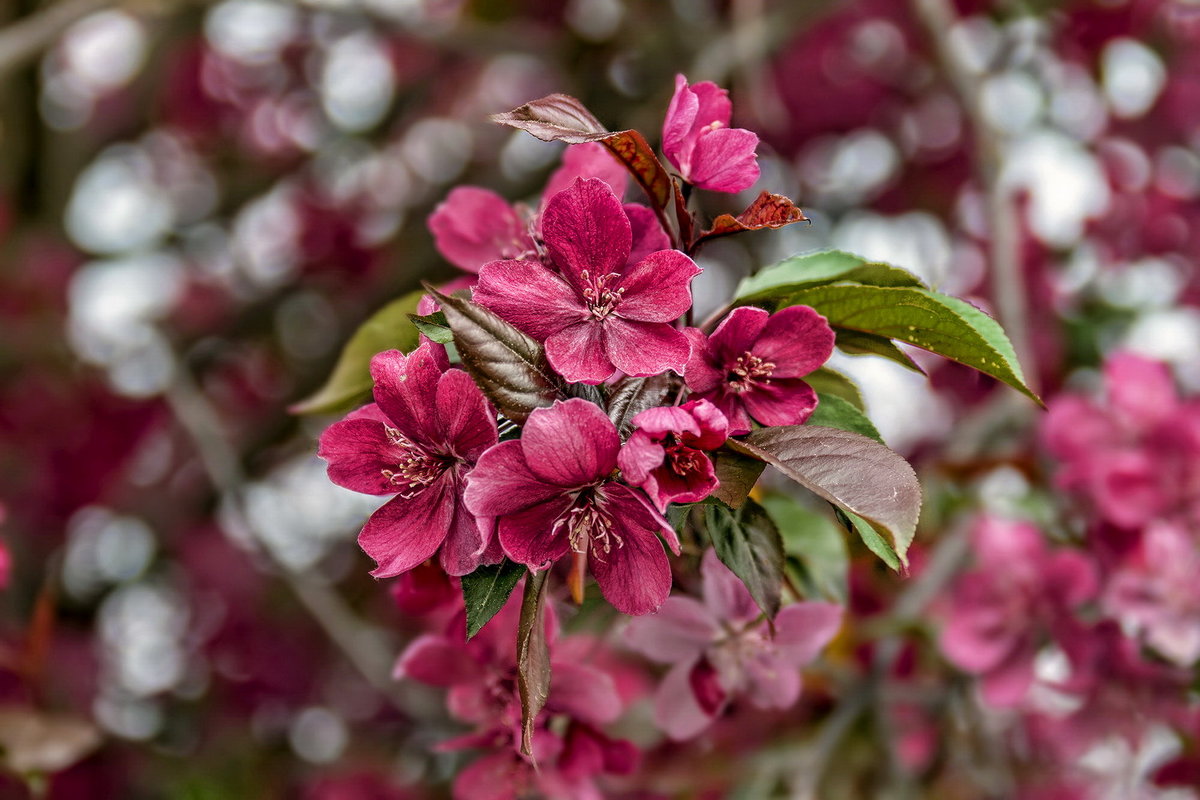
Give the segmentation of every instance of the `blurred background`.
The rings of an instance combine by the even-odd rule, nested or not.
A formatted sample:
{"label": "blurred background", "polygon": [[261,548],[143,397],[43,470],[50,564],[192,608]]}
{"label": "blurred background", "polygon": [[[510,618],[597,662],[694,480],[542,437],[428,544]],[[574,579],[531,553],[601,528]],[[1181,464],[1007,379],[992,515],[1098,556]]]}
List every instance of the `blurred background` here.
{"label": "blurred background", "polygon": [[[761,181],[742,198],[702,197],[712,211],[739,211],[763,188],[794,197],[814,224],[720,241],[704,250],[697,299],[703,317],[750,271],[802,250],[834,246],[909,268],[942,291],[968,298],[1002,320],[1040,393],[1094,388],[1103,354],[1125,348],[1167,362],[1185,390],[1200,391],[1200,4],[1191,0],[568,0],[564,2],[469,0],[7,0],[0,8],[0,722],[0,798],[399,798],[442,795],[457,762],[428,748],[455,733],[435,692],[390,681],[391,662],[413,628],[353,541],[376,501],[329,484],[314,439],[331,418],[297,418],[286,409],[322,384],[345,341],[368,314],[403,292],[456,274],[435,252],[424,220],[453,185],[482,184],[515,201],[535,197],[561,150],[486,118],[555,90],[579,96],[610,129],[638,128],[656,143],[676,72],[731,88],[735,124],[760,133]],[[961,507],[1026,496],[1040,479],[1033,406],[962,367],[923,358],[929,379],[879,359],[842,358],[834,365],[861,381],[869,411],[889,444],[916,462],[930,491],[921,535],[934,542]],[[866,582],[886,599],[903,580],[868,565]],[[698,789],[635,796],[697,797]]]}

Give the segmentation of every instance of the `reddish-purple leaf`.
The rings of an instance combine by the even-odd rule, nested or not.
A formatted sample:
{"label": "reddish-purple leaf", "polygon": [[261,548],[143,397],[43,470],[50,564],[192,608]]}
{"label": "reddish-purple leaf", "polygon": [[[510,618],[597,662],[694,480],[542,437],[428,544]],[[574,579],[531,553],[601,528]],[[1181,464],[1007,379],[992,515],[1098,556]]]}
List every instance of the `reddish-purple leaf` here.
{"label": "reddish-purple leaf", "polygon": [[920,487],[912,467],[900,456],[882,444],[862,435],[842,430],[810,425],[763,428],[740,440],[729,440],[728,447],[771,464],[793,480],[836,506],[861,517],[889,540],[902,562],[915,534],[922,500]]}
{"label": "reddish-purple leaf", "polygon": [[547,571],[530,573],[526,581],[519,621],[517,646],[518,660],[518,686],[522,711],[522,737],[521,752],[532,758],[532,740],[537,716],[545,705],[550,688],[551,670],[548,644],[546,639],[544,605]]}
{"label": "reddish-purple leaf", "polygon": [[742,507],[765,467],[764,461],[748,457],[723,446],[709,454],[714,466],[714,471],[719,483],[713,495],[734,509]]}
{"label": "reddish-purple leaf", "polygon": [[694,244],[718,237],[749,231],[780,228],[794,223],[808,220],[803,211],[788,198],[784,196],[763,191],[747,209],[735,217],[729,214],[722,214],[713,221],[712,227],[700,234]]}
{"label": "reddish-purple leaf", "polygon": [[[564,94],[553,94],[525,104],[508,112],[492,115],[491,119],[495,122],[524,130],[543,141],[561,141],[571,144],[600,141],[624,165],[648,196],[660,220],[666,222],[665,210],[675,201],[675,190],[671,177],[643,136],[636,130],[608,131],[578,99]],[[679,225],[684,226],[682,216]]]}

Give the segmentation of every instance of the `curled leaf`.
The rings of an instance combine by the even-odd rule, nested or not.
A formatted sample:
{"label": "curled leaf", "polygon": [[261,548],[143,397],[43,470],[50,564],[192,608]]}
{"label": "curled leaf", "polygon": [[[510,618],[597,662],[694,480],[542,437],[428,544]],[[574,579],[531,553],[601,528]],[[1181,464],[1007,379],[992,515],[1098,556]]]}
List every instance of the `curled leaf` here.
{"label": "curled leaf", "polygon": [[800,221],[809,221],[802,210],[791,200],[785,196],[763,191],[753,203],[737,216],[722,214],[715,218],[710,228],[699,235],[694,244],[720,237],[749,231],[780,228]]}
{"label": "curled leaf", "polygon": [[532,757],[532,742],[536,718],[546,703],[550,689],[551,669],[548,644],[546,640],[544,606],[548,572],[531,573],[525,585],[518,629],[517,651],[518,657],[518,675],[517,680],[522,712],[522,736],[521,753]]}

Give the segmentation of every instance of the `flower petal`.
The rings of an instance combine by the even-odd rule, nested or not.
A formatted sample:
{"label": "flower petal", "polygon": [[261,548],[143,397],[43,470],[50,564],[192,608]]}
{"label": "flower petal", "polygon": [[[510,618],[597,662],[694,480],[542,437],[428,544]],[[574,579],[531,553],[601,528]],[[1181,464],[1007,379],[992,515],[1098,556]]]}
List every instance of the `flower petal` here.
{"label": "flower petal", "polygon": [[666,111],[662,133],[662,145],[664,154],[674,166],[682,170],[682,164],[686,163],[694,145],[694,138],[691,134],[696,121],[700,105],[699,98],[689,87],[685,76],[679,73],[676,77],[675,91]]}
{"label": "flower petal", "polygon": [[370,573],[376,578],[393,577],[409,570],[431,557],[446,538],[453,518],[452,482],[443,476],[410,499],[398,495],[373,513],[358,536],[359,546],[378,563],[378,567]]}
{"label": "flower petal", "polygon": [[575,383],[600,384],[610,377],[616,369],[606,351],[605,341],[606,333],[604,324],[598,320],[587,319],[559,330],[546,339],[545,346],[546,354],[551,366],[569,382]]}
{"label": "flower petal", "polygon": [[631,248],[632,236],[630,224],[619,200],[609,185],[600,179],[576,179],[568,188],[550,198],[542,215],[542,234],[550,257],[573,285],[580,285],[582,271],[587,270],[594,277],[623,272]]}
{"label": "flower petal", "polygon": [[693,598],[676,595],[668,598],[657,613],[644,615],[631,620],[625,630],[625,643],[638,653],[658,663],[673,664],[680,661],[698,659],[707,645],[714,641],[721,633],[721,628],[711,612],[702,604]]}
{"label": "flower petal", "polygon": [[388,437],[383,423],[370,419],[361,418],[344,420],[333,424],[322,433],[319,441],[318,456],[328,462],[327,469],[330,480],[337,485],[362,493],[378,495],[395,494],[396,486],[381,473],[385,469],[394,469],[403,453]]}
{"label": "flower petal", "polygon": [[656,723],[670,738],[678,741],[693,738],[707,728],[712,722],[714,717],[705,713],[699,704],[691,687],[689,676],[694,662],[685,661],[677,664],[666,674],[656,693],[654,713]]}
{"label": "flower petal", "polygon": [[462,646],[443,636],[425,634],[414,639],[401,654],[393,670],[392,677],[397,680],[409,678],[431,686],[445,687],[478,681],[484,677],[483,668],[467,654]]}
{"label": "flower petal", "polygon": [[756,152],[759,140],[756,133],[743,129],[719,128],[701,132],[691,153],[689,174],[684,176],[697,187],[708,190],[732,193],[741,191],[750,187],[758,180],[760,173]]}
{"label": "flower petal", "polygon": [[710,345],[710,339],[697,328],[690,327],[683,330],[688,339],[691,350],[684,374],[685,380],[692,393],[705,394],[716,392],[724,381],[726,374],[722,365],[717,361]]}
{"label": "flower petal", "polygon": [[641,322],[614,317],[605,319],[606,353],[616,367],[630,376],[647,376],[661,374],[669,369],[682,374],[690,354],[690,344],[685,334],[666,323]]}
{"label": "flower petal", "polygon": [[626,273],[616,286],[626,293],[616,307],[617,314],[622,318],[647,322],[671,322],[683,315],[692,304],[691,280],[702,271],[689,257],[676,250],[660,250],[649,255]]}
{"label": "flower petal", "polygon": [[596,483],[606,477],[616,468],[620,439],[614,424],[598,406],[579,398],[556,402],[552,407],[535,409],[528,418],[519,441],[530,470],[542,481],[565,487],[580,487]]}
{"label": "flower petal", "polygon": [[556,661],[553,665],[553,679],[547,705],[553,710],[567,713],[577,719],[596,724],[603,724],[614,721],[622,712],[622,703],[613,679],[607,672],[584,664]]}
{"label": "flower petal", "polygon": [[775,619],[775,635],[773,643],[783,661],[798,668],[811,663],[836,635],[842,624],[843,607],[830,603],[810,601],[791,604],[780,610]]}
{"label": "flower petal", "polygon": [[370,369],[374,383],[374,396],[377,404],[397,430],[411,441],[427,445],[431,443],[429,436],[437,431],[434,401],[437,385],[441,372],[429,345],[422,345],[407,356],[398,350],[390,350],[379,353],[372,358]]}
{"label": "flower petal", "polygon": [[483,394],[467,373],[459,369],[451,369],[444,373],[438,383],[436,397],[437,419],[442,431],[441,439],[452,453],[469,462],[474,462],[488,448],[496,444],[498,439],[495,415]]}
{"label": "flower petal", "polygon": [[750,415],[757,421],[766,426],[800,425],[807,421],[816,408],[818,401],[817,393],[803,380],[785,378],[776,380],[772,377],[770,384],[758,384],[741,396],[743,402]]}
{"label": "flower petal", "polygon": [[550,176],[543,190],[543,210],[551,198],[569,187],[577,179],[597,178],[605,182],[618,198],[623,195],[628,179],[628,172],[603,144],[591,142],[570,145],[563,151],[562,166]]}
{"label": "flower petal", "polygon": [[536,505],[528,509],[501,517],[498,522],[499,538],[502,546],[509,559],[536,569],[540,569],[566,555],[570,549],[569,537],[564,527],[555,528],[555,523],[569,510],[573,501],[569,496],[563,495],[558,498]]}
{"label": "flower petal", "polygon": [[785,709],[791,707],[799,697],[801,689],[801,677],[797,667],[783,659],[766,655],[751,659],[744,664],[747,679],[746,694],[752,704],[761,709]]}
{"label": "flower petal", "polygon": [[453,518],[439,554],[440,563],[446,574],[460,577],[471,573],[481,564],[487,543],[484,532],[476,518],[466,507],[462,499],[460,486],[454,493],[454,502]]}
{"label": "flower petal", "polygon": [[562,495],[562,486],[547,483],[532,472],[525,458],[521,441],[502,442],[488,450],[481,456],[475,468],[467,473],[464,497],[467,508],[478,517],[496,517],[522,510]]}
{"label": "flower petal", "polygon": [[670,593],[672,582],[671,570],[662,544],[654,533],[642,527],[632,524],[617,512],[612,517],[614,532],[621,537],[621,543],[615,543],[607,553],[600,550],[595,539],[591,543],[589,565],[605,599],[619,611],[634,616],[650,613],[660,608]]}
{"label": "flower petal", "polygon": [[831,357],[834,346],[834,334],[825,318],[808,306],[790,306],[771,315],[751,350],[755,355],[776,365],[771,375],[772,379],[803,377],[822,365]]}
{"label": "flower petal", "polygon": [[724,414],[713,404],[709,401],[704,399],[693,399],[679,407],[688,412],[696,422],[699,431],[694,438],[685,433],[681,438],[682,443],[694,448],[705,450],[711,450],[720,447],[726,440],[728,436],[728,421]]}
{"label": "flower petal", "polygon": [[437,249],[451,263],[469,272],[478,272],[482,265],[493,260],[519,257],[523,253],[534,249],[524,222],[514,209],[499,195],[486,189],[468,186],[454,189],[429,217],[427,224],[434,237]]}
{"label": "flower petal", "polygon": [[745,352],[752,350],[756,341],[764,329],[770,316],[765,310],[749,306],[742,306],[731,312],[717,327],[707,341],[714,365],[723,368]]}
{"label": "flower petal", "polygon": [[571,286],[559,276],[537,262],[529,261],[493,261],[481,268],[479,282],[474,290],[473,300],[540,342],[568,326],[588,318],[587,308]]}
{"label": "flower petal", "polygon": [[659,444],[652,440],[648,434],[641,430],[635,430],[619,453],[618,462],[624,480],[633,486],[642,486],[649,477],[651,471],[662,465],[665,455],[665,449]]}
{"label": "flower petal", "polygon": [[623,207],[631,225],[632,241],[631,251],[627,260],[627,265],[636,265],[653,252],[670,249],[671,243],[669,236],[663,229],[654,211],[646,206],[636,203],[626,203]]}
{"label": "flower petal", "polygon": [[704,601],[716,619],[724,621],[741,621],[754,619],[758,616],[759,610],[749,592],[739,578],[721,562],[714,549],[709,549],[704,554],[701,566],[702,585]]}

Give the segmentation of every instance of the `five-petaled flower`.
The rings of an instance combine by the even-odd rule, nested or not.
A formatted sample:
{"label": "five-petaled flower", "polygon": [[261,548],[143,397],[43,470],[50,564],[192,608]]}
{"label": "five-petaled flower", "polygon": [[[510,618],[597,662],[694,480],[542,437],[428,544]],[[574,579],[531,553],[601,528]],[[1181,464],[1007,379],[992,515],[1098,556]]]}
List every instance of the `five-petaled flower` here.
{"label": "five-petaled flower", "polygon": [[663,128],[663,152],[685,180],[699,188],[723,192],[739,192],[753,185],[760,175],[755,151],[759,140],[756,134],[748,130],[729,127],[733,107],[726,91],[708,80],[689,86],[684,75],[677,75],[675,93],[668,107]]}
{"label": "five-petaled flower", "polygon": [[647,376],[671,370],[682,372],[690,351],[686,336],[670,324],[691,306],[690,281],[701,270],[685,254],[671,249],[652,252],[634,266],[626,266],[634,242],[629,217],[609,185],[598,179],[578,180],[548,201],[540,223],[549,260],[560,271],[556,272],[536,261],[495,260],[483,266],[473,299],[544,344],[550,365],[570,382],[601,383],[618,370],[630,375]]}
{"label": "five-petaled flower", "polygon": [[751,431],[751,418],[767,426],[804,424],[817,406],[817,394],[801,378],[824,364],[833,353],[834,335],[825,318],[808,306],[793,306],[771,314],[754,307],[737,307],[708,338],[697,329],[689,329],[693,350],[685,372],[686,383],[694,396],[708,399],[722,411],[728,419],[730,436]]}
{"label": "five-petaled flower", "polygon": [[707,400],[691,400],[683,406],[650,408],[633,417],[632,424],[636,428],[619,454],[618,460],[624,479],[630,484],[644,489],[659,509],[664,511],[670,502],[687,503],[698,502],[709,496],[718,485],[712,462],[704,452],[721,446],[727,438],[728,423],[723,413]]}
{"label": "five-petaled flower", "polygon": [[520,439],[503,442],[482,455],[465,488],[467,507],[478,516],[498,518],[499,540],[505,553],[515,561],[539,570],[571,553],[588,564],[605,598],[621,612],[636,615],[656,610],[671,592],[671,569],[656,531],[661,531],[676,554],[680,545],[673,529],[635,490],[612,479],[621,443],[615,426],[598,406],[577,398],[532,411]]}
{"label": "five-petaled flower", "polygon": [[842,609],[838,605],[813,601],[796,603],[782,608],[774,620],[775,636],[769,634],[766,621],[741,581],[708,549],[702,561],[703,602],[679,595],[670,598],[658,614],[633,620],[626,630],[626,642],[635,650],[652,660],[671,665],[654,698],[656,723],[674,739],[689,739],[707,728],[735,695],[745,695],[755,707],[785,709],[796,703],[801,691],[800,668],[812,662],[841,627]]}
{"label": "five-petaled flower", "polygon": [[465,475],[481,454],[498,440],[493,409],[468,375],[460,369],[446,369],[439,356],[441,349],[425,343],[407,356],[393,349],[376,355],[371,363],[375,402],[349,414],[346,419],[329,427],[320,438],[319,455],[328,461],[328,475],[335,484],[363,493],[396,496],[372,514],[359,536],[359,545],[379,563],[372,575],[389,578],[416,567],[439,551],[442,567],[451,575],[469,574],[481,563],[490,540],[462,500]]}

